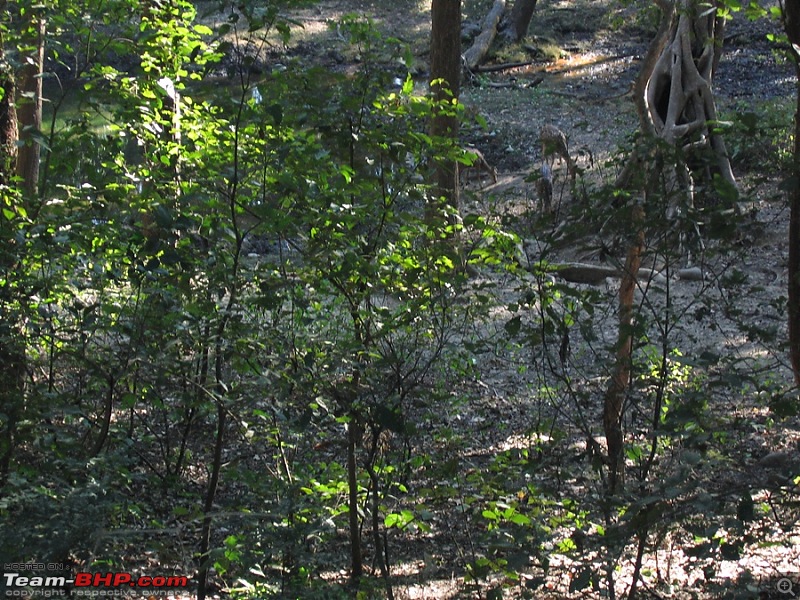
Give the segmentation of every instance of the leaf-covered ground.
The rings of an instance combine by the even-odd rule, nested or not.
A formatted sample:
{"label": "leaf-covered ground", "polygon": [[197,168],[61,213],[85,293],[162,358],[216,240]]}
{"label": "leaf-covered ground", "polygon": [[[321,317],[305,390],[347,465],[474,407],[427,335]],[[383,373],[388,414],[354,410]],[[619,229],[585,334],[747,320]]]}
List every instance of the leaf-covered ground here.
{"label": "leaf-covered ground", "polygon": [[[703,270],[703,280],[679,278],[672,272],[655,272],[641,281],[642,315],[651,318],[652,362],[660,355],[658,331],[668,331],[673,409],[687,407],[701,432],[686,432],[664,444],[647,480],[637,481],[641,449],[647,449],[647,397],[654,389],[642,362],[637,387],[641,397],[630,401],[630,504],[639,513],[604,523],[601,478],[586,430],[602,444],[600,410],[615,337],[617,279],[610,278],[598,285],[568,283],[548,275],[509,275],[489,268],[479,273],[497,307],[471,333],[485,345],[474,370],[452,385],[462,404],[445,415],[420,411],[418,446],[432,458],[412,477],[407,498],[397,502],[428,514],[427,528],[391,529],[388,539],[395,598],[482,598],[505,582],[505,597],[607,597],[608,574],[612,573],[619,594],[627,590],[636,555],[636,528],[645,523],[651,532],[644,547],[642,595],[657,598],[736,598],[781,597],[777,582],[786,575],[800,588],[799,489],[790,479],[800,471],[800,420],[790,414],[792,393],[784,344],[787,208],[779,187],[786,155],[794,89],[792,67],[779,59],[765,34],[778,29],[774,22],[750,23],[737,14],[728,28],[715,88],[722,118],[732,122],[728,143],[743,192],[742,220],[736,242],[707,240],[708,253],[695,255],[693,265]],[[615,264],[621,250],[603,230],[568,234],[581,212],[575,203],[595,200],[592,194],[577,200],[569,193],[564,165],[556,166],[557,219],[538,219],[535,186],[528,176],[541,166],[538,130],[546,122],[564,130],[590,188],[611,180],[619,165],[611,161],[637,128],[630,88],[658,17],[652,10],[600,1],[539,3],[525,48],[513,48],[489,59],[493,64],[530,60],[530,65],[482,73],[461,94],[469,115],[480,115],[488,125],[464,128],[464,142],[478,147],[498,172],[498,181],[471,182],[463,191],[465,209],[494,219],[521,236],[521,262],[540,260]],[[277,47],[262,57],[267,70],[289,55],[342,72],[358,68],[359,56],[329,24],[348,12],[371,17],[381,29],[411,47],[418,86],[425,86],[430,8],[405,0],[391,3],[332,0],[293,13],[298,26],[288,47]],[[556,311],[565,316],[569,301],[589,297],[595,314],[574,307],[567,332],[534,334],[536,318],[544,309],[525,300],[541,286],[559,286],[561,296]],[[331,565],[326,577],[337,582],[347,576],[346,534],[341,532],[342,552],[322,559]],[[465,21],[479,23],[489,3],[466,2]],[[710,519],[726,505],[732,518]],[[406,68],[395,61],[398,78]],[[654,256],[648,266],[664,267]],[[471,563],[475,581],[466,580]]]}

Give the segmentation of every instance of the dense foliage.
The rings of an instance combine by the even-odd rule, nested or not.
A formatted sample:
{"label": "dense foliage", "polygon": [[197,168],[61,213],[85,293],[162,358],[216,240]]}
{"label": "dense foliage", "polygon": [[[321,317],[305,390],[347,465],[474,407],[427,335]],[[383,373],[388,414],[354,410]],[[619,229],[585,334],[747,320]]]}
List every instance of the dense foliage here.
{"label": "dense foliage", "polygon": [[[745,484],[707,491],[707,474],[728,464],[724,416],[711,410],[711,390],[724,388],[735,397],[752,394],[773,411],[770,422],[797,416],[797,403],[782,383],[711,348],[688,359],[680,343],[697,342],[696,322],[708,323],[722,295],[725,310],[736,317],[734,251],[718,250],[726,264],[686,306],[674,303],[669,277],[643,281],[632,333],[635,343],[625,425],[629,486],[610,494],[593,401],[611,368],[613,344],[602,330],[612,312],[594,290],[555,280],[549,260],[560,242],[600,229],[619,242],[629,236],[630,196],[607,183],[580,181],[574,195],[614,209],[591,212],[586,202],[573,205],[567,234],[542,215],[507,217],[453,206],[434,195],[429,177],[436,162],[474,160],[451,140],[430,135],[431,116],[444,113],[464,120],[464,108],[453,99],[433,100],[417,90],[404,65],[385,59],[403,53],[400,40],[381,37],[367,21],[347,16],[335,26],[360,59],[355,73],[337,73],[287,58],[264,61],[271,44],[287,40],[289,24],[275,5],[241,3],[205,7],[227,20],[212,30],[187,0],[55,0],[42,6],[26,1],[2,7],[4,59],[14,68],[35,39],[30,14],[46,14],[45,123],[33,136],[43,147],[38,189],[32,192],[11,176],[0,187],[0,360],[9,383],[0,407],[0,554],[4,562],[62,562],[68,570],[125,570],[189,574],[201,597],[216,587],[255,597],[332,597],[345,591],[338,573],[347,568],[361,597],[393,597],[392,569],[406,560],[437,571],[428,543],[452,545],[464,582],[493,596],[536,597],[559,556],[569,577],[568,592],[613,587],[620,563],[633,563],[638,578],[644,553],[677,538],[713,579],[717,561],[736,559],[757,536],[750,524],[786,532],[769,543],[784,544],[797,522],[797,473],[781,473],[766,504]],[[743,229],[730,217],[730,190],[706,189],[709,209],[698,218],[693,206],[664,211],[679,201],[668,179],[649,179],[647,251],[671,271],[686,251],[715,253],[696,238],[697,220],[707,219],[706,238],[721,246]],[[470,402],[484,386],[482,364],[498,360],[520,375],[518,393],[529,400],[519,421],[526,441],[511,447],[473,448]],[[749,127],[764,131],[762,118],[749,111],[735,121],[734,154],[747,155]],[[741,320],[765,346],[779,342]],[[507,427],[490,409],[487,427]],[[535,233],[536,250],[517,242]]]}

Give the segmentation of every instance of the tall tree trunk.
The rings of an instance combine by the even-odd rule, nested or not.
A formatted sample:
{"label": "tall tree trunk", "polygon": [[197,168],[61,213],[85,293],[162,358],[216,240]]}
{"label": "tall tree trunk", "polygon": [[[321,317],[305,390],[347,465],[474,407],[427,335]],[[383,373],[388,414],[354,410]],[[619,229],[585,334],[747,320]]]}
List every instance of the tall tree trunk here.
{"label": "tall tree trunk", "polygon": [[[24,351],[17,325],[18,319],[13,308],[15,291],[13,274],[18,263],[18,253],[15,241],[15,231],[13,222],[0,214],[0,296],[0,450],[0,488],[5,483],[10,470],[14,447],[14,439],[23,404],[25,363]],[[15,75],[5,56],[4,47],[0,44],[0,86],[2,93],[0,100],[0,185],[9,185],[16,167],[17,157],[18,123],[15,105],[16,95]],[[13,194],[3,191],[0,203],[4,208],[14,209],[14,203],[20,201]],[[5,11],[5,2],[0,8]]]}
{"label": "tall tree trunk", "polygon": [[537,0],[515,0],[510,15],[501,25],[500,30],[501,34],[507,42],[516,43],[520,42],[526,35],[537,4]]}
{"label": "tall tree trunk", "polygon": [[[14,94],[16,78],[6,62],[5,49],[0,47],[0,76],[4,94],[0,107],[0,149],[2,155],[0,178],[4,184],[10,180],[13,162],[16,173],[22,180],[23,199],[10,196],[12,212],[32,217],[31,202],[36,195],[39,172],[39,143],[35,140],[41,129],[42,91],[42,74],[44,62],[44,21],[41,7],[30,10],[23,41],[34,48],[33,55],[24,58],[18,93]],[[0,237],[0,309],[0,417],[0,486],[4,483],[10,471],[18,423],[24,413],[24,387],[26,368],[26,353],[18,307],[14,309],[16,292],[14,274],[20,261],[19,250],[15,241],[14,225],[7,229],[11,221],[3,216]]]}
{"label": "tall tree trunk", "polygon": [[603,425],[607,443],[609,463],[609,479],[608,492],[613,494],[620,490],[624,482],[624,438],[622,426],[624,400],[630,383],[633,345],[634,305],[634,294],[637,284],[637,275],[641,262],[641,255],[645,241],[643,228],[644,212],[641,206],[634,206],[632,218],[632,228],[636,233],[628,249],[625,265],[621,279],[619,294],[618,337],[614,370],[604,398],[603,417]]}
{"label": "tall tree trunk", "polygon": [[363,560],[360,533],[360,518],[358,512],[358,485],[357,450],[361,437],[361,430],[358,424],[358,417],[355,411],[351,415],[351,419],[348,425],[347,454],[349,524],[351,571],[350,577],[352,587],[356,590],[363,572]]}
{"label": "tall tree trunk", "polygon": [[795,383],[800,387],[800,185],[796,182],[800,181],[800,1],[791,0],[782,3],[783,26],[791,45],[790,54],[794,61],[796,78],[796,104],[794,150],[792,174],[795,182],[792,188],[790,201],[788,276],[788,326],[790,354]]}
{"label": "tall tree trunk", "polygon": [[197,600],[205,600],[208,590],[208,580],[210,565],[211,535],[213,519],[212,513],[220,478],[227,412],[223,403],[224,398],[219,396],[217,410],[217,426],[211,470],[209,476],[203,508],[204,514],[202,522],[199,556],[201,562],[198,574]]}
{"label": "tall tree trunk", "polygon": [[503,43],[518,43],[526,36],[537,4],[537,0],[515,0],[509,15],[506,0],[494,0],[492,7],[481,25],[481,31],[474,41],[472,46],[464,52],[464,62],[467,69],[473,71],[481,64],[492,45],[497,35],[501,36]]}
{"label": "tall tree trunk", "polygon": [[40,144],[38,139],[41,134],[42,118],[42,77],[44,62],[45,18],[35,10],[31,12],[31,21],[28,25],[30,32],[34,35],[35,53],[26,60],[21,70],[18,109],[20,144],[16,167],[17,175],[21,177],[24,193],[29,200],[36,196],[38,186],[40,159]]}
{"label": "tall tree trunk", "polygon": [[[452,103],[452,110],[446,109],[439,110],[432,119],[431,132],[434,137],[440,136],[457,140],[459,123],[454,108],[459,96],[461,69],[461,42],[460,38],[461,20],[461,0],[432,0],[431,63],[431,89],[434,99],[441,102]],[[455,162],[442,160],[436,165],[435,186],[437,197],[444,198],[448,205],[456,212],[459,207],[458,169]]]}
{"label": "tall tree trunk", "polygon": [[[630,228],[635,233],[628,248],[619,293],[618,320],[618,338],[613,372],[604,399],[602,420],[607,443],[609,470],[608,492],[613,494],[620,490],[624,483],[624,433],[622,427],[624,416],[624,400],[630,384],[633,346],[632,330],[634,309],[634,295],[645,237],[644,229],[645,215],[641,204],[632,209]],[[669,0],[655,0],[663,12],[657,35],[651,43],[634,84],[634,99],[644,140],[651,140],[659,134],[647,98],[647,91],[670,37],[670,33],[676,14],[676,4]],[[653,159],[648,150],[651,144],[645,143],[636,149],[617,179],[616,185],[621,188],[629,187],[635,174],[640,175]],[[649,182],[637,181],[637,185],[647,186]]]}

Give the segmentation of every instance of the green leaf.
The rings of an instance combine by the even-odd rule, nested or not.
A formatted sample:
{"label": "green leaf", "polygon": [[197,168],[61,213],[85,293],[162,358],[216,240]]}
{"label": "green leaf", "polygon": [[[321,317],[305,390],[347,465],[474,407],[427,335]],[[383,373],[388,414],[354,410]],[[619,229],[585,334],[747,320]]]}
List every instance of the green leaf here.
{"label": "green leaf", "polygon": [[273,118],[274,124],[277,128],[280,126],[283,120],[283,106],[279,103],[275,103],[267,107],[267,113]]}
{"label": "green leaf", "polygon": [[412,78],[410,74],[408,74],[403,84],[402,89],[403,94],[407,95],[411,95],[414,90],[414,83]]}
{"label": "green leaf", "polygon": [[513,523],[523,526],[529,526],[532,521],[528,516],[516,513],[509,517],[509,520]]}
{"label": "green leaf", "polygon": [[391,528],[396,526],[400,521],[400,515],[396,514],[397,513],[393,513],[387,515],[384,520],[384,526],[387,528]]}
{"label": "green leaf", "polygon": [[504,328],[507,333],[512,337],[516,336],[519,332],[521,328],[521,316],[517,316],[513,317],[505,323]]}

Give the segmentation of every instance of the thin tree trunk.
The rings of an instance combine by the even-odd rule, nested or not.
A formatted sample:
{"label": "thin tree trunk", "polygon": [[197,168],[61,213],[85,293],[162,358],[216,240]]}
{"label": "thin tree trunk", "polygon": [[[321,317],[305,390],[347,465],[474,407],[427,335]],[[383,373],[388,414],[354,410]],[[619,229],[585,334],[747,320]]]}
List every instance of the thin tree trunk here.
{"label": "thin tree trunk", "polygon": [[360,441],[360,432],[357,422],[357,418],[354,413],[348,426],[347,461],[349,500],[349,521],[351,553],[351,584],[356,587],[363,573],[363,560],[361,550],[360,532],[358,510],[358,491],[356,449]]}
{"label": "thin tree trunk", "polygon": [[103,413],[100,424],[100,431],[97,439],[89,455],[95,457],[99,455],[107,440],[113,415],[113,404],[116,382],[114,376],[110,374],[107,378],[107,389],[104,402]]}
{"label": "thin tree trunk", "polygon": [[644,212],[640,205],[633,209],[632,226],[637,232],[628,249],[624,270],[622,275],[619,293],[619,309],[618,338],[614,370],[604,399],[603,418],[603,426],[607,442],[609,463],[609,493],[613,494],[620,490],[624,482],[624,441],[622,425],[624,401],[629,387],[632,361],[633,341],[634,294],[637,284],[637,276],[641,263],[641,255],[644,245],[644,233],[643,228]]}
{"label": "thin tree trunk", "polygon": [[800,178],[800,3],[791,0],[782,4],[783,26],[791,44],[791,55],[794,61],[796,78],[796,104],[794,150],[792,175],[795,180],[790,197],[788,276],[788,330],[791,362],[796,386],[800,386],[800,186],[797,182]]}
{"label": "thin tree trunk", "polygon": [[[788,266],[788,327],[791,362],[794,376],[795,385],[800,386],[800,185],[795,184],[792,188],[790,199],[789,239]],[[800,176],[800,69],[796,69],[798,79],[797,102],[795,117],[795,134],[793,168],[793,176],[796,182]]]}
{"label": "thin tree trunk", "polygon": [[380,483],[375,466],[376,457],[381,433],[380,429],[376,428],[372,430],[371,443],[367,468],[371,483],[371,510],[373,542],[375,550],[375,558],[380,569],[384,584],[387,600],[394,600],[394,595],[390,577],[390,570],[388,558],[388,550],[385,544],[385,540],[380,537]]}
{"label": "thin tree trunk", "polygon": [[224,435],[227,414],[223,402],[223,397],[217,399],[218,404],[217,417],[217,429],[214,448],[213,461],[208,483],[204,505],[204,515],[202,526],[200,545],[200,558],[202,562],[198,574],[198,583],[197,600],[205,600],[207,592],[209,568],[208,562],[211,545],[212,512],[220,477],[224,444]]}
{"label": "thin tree trunk", "polygon": [[[608,491],[612,494],[619,490],[624,480],[624,438],[622,428],[624,401],[630,382],[633,343],[632,332],[634,294],[644,241],[644,212],[642,206],[634,206],[631,217],[631,230],[637,232],[628,249],[619,292],[619,317],[616,361],[611,380],[605,394],[603,412],[603,426],[606,437],[609,462],[609,482]],[[658,32],[647,52],[634,85],[634,100],[640,122],[640,127],[645,138],[650,139],[657,134],[647,105],[646,94],[648,84],[669,39],[669,34],[675,14],[675,3],[667,0],[655,0],[663,12]],[[636,148],[632,157],[617,179],[616,185],[626,189],[634,177],[651,158],[644,145]]]}

